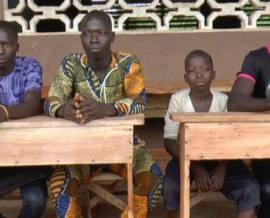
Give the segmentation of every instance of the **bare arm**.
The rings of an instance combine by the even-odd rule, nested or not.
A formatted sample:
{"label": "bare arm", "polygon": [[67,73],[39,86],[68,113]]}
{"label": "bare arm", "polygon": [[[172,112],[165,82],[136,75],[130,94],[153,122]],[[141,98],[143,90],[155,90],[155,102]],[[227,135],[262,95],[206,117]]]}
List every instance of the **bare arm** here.
{"label": "bare arm", "polygon": [[[24,102],[14,106],[10,106],[6,107],[7,110],[9,115],[8,119],[17,119],[24,118],[36,115],[38,112],[40,105],[41,93],[38,91],[31,90],[26,93]],[[4,112],[1,108],[0,117],[0,122],[6,121],[7,119],[5,113],[2,112]]]}
{"label": "bare arm", "polygon": [[257,98],[252,97],[252,93],[254,88],[254,83],[248,79],[246,78],[237,78],[230,93],[228,101],[228,110],[231,111],[240,111],[255,112],[259,112],[266,111],[270,110],[270,103],[269,101],[265,99]]}

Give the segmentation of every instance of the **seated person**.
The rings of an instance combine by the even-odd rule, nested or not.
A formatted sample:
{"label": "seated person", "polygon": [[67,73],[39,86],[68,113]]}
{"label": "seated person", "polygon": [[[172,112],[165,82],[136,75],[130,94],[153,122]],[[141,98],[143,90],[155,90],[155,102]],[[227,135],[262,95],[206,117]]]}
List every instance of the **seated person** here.
{"label": "seated person", "polygon": [[[228,110],[231,111],[254,112],[261,112],[270,111],[270,51],[270,45],[249,52],[244,59],[242,66],[241,71],[237,73],[237,77],[235,81],[232,89],[229,96],[228,103]],[[259,208],[257,214],[258,218],[266,218],[270,217],[270,159],[259,159],[257,160],[251,160],[252,169],[256,177],[259,182],[261,189],[261,204]]]}
{"label": "seated person", "polygon": [[[93,120],[106,117],[132,115],[144,112],[146,105],[146,99],[143,75],[141,69],[141,65],[138,58],[132,54],[125,52],[113,52],[110,47],[114,40],[115,35],[112,31],[112,24],[109,16],[104,12],[95,10],[88,13],[83,19],[81,23],[81,42],[84,49],[85,53],[74,53],[65,57],[61,65],[58,73],[52,84],[46,101],[44,106],[47,114],[53,117],[63,118],[80,124],[84,124]],[[92,176],[101,172],[106,168],[126,178],[126,170],[124,165],[111,164],[106,166],[97,165],[92,165],[89,172],[89,166],[60,166],[55,168],[51,181],[49,191],[59,217],[64,218],[70,217],[77,218],[81,217],[81,209],[79,206],[76,195],[79,187],[83,181],[88,181],[90,170]],[[157,197],[161,194],[162,172],[153,158],[141,146],[134,146],[134,162],[133,167],[134,171],[135,187],[134,205],[135,217],[140,218],[146,218],[149,210],[153,207]],[[127,209],[122,213],[122,217],[127,217]],[[135,144],[139,144],[140,140],[135,137]]]}
{"label": "seated person", "polygon": [[[0,23],[0,122],[6,122],[7,120],[24,118],[36,115],[38,112],[40,107],[42,83],[42,69],[40,64],[34,59],[27,57],[20,57],[15,55],[19,49],[18,38],[18,34],[12,24],[6,21],[1,20]],[[18,217],[23,218],[40,218],[42,215],[46,206],[47,198],[47,190],[46,179],[48,179],[52,171],[52,167],[0,167],[0,197],[11,191],[19,187],[23,201],[23,205]]]}
{"label": "seated person", "polygon": [[[187,55],[185,59],[185,71],[184,78],[190,89],[182,90],[172,95],[167,113],[165,117],[164,138],[164,145],[169,154],[172,156],[172,160],[168,163],[165,174],[163,190],[164,204],[170,218],[176,217],[179,212],[180,202],[179,147],[178,139],[179,127],[179,123],[173,122],[170,118],[170,113],[177,112],[226,112],[227,95],[210,89],[211,83],[215,76],[212,59],[210,55],[204,51],[200,50],[194,50]],[[255,217],[255,207],[260,204],[259,184],[253,175],[242,161],[238,160],[232,161],[195,161],[191,162],[191,180],[195,180],[196,185],[199,192],[216,191],[221,191],[227,198],[235,201],[238,209],[237,218],[251,218]]]}

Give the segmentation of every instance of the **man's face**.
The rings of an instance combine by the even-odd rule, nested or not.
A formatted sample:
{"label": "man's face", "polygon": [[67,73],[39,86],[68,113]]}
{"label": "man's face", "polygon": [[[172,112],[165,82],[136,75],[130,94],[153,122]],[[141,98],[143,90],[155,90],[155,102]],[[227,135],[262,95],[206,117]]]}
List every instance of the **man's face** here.
{"label": "man's face", "polygon": [[14,65],[14,61],[16,57],[16,52],[18,51],[19,47],[19,46],[15,37],[10,31],[4,28],[0,28],[0,72],[2,68],[3,71],[10,70],[12,69]]}
{"label": "man's face", "polygon": [[110,51],[110,48],[111,44],[114,40],[114,34],[106,24],[104,20],[103,20],[99,18],[93,17],[89,19],[85,21],[86,22],[82,25],[81,40],[84,49],[87,54],[106,55],[106,53]]}

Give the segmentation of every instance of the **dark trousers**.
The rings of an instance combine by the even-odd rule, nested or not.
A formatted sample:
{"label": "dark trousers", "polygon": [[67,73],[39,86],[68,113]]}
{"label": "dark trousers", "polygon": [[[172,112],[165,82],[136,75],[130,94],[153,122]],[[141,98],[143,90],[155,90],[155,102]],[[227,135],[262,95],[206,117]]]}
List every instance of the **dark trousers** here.
{"label": "dark trousers", "polygon": [[46,182],[49,178],[52,172],[52,167],[2,167],[0,170],[0,196],[2,196],[9,192],[14,190],[20,187],[21,196],[23,200],[23,204],[22,208],[18,217],[21,218],[40,218],[42,215],[46,207],[47,197],[47,184]]}
{"label": "dark trousers", "polygon": [[[229,165],[228,165],[223,186],[220,191],[229,199],[235,201],[237,205],[239,213],[240,212],[247,210],[256,206],[260,204],[260,188],[258,183],[254,176],[247,168],[242,161],[230,161]],[[172,159],[167,166],[165,175],[164,180],[163,190],[164,206],[166,210],[171,211],[179,210],[180,198],[180,176],[179,159]],[[201,165],[208,171],[209,171],[219,163],[215,161],[200,161]],[[191,180],[193,179],[191,172]]]}
{"label": "dark trousers", "polygon": [[258,208],[258,212],[257,214],[258,218],[270,218],[270,161],[269,159],[267,160],[252,160],[251,162],[254,174],[259,182],[260,186],[261,193],[260,191],[261,200],[261,204]]}

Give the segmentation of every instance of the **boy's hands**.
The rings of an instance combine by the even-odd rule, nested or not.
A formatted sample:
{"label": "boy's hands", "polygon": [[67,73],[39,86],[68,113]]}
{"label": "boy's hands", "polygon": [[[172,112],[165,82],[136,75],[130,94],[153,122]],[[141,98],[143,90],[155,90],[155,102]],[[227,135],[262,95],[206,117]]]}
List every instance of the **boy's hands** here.
{"label": "boy's hands", "polygon": [[211,171],[209,175],[210,175],[211,180],[212,188],[213,191],[217,191],[221,189],[223,185],[225,177],[227,167],[227,163],[221,162],[220,161],[219,165],[218,165]]}
{"label": "boy's hands", "polygon": [[199,192],[206,192],[212,190],[212,186],[211,179],[207,171],[201,165],[197,163],[193,163],[192,166],[192,171],[196,184],[197,188]]}
{"label": "boy's hands", "polygon": [[194,162],[191,166],[192,166],[191,170],[195,180],[197,188],[199,192],[216,191],[220,190],[222,188],[225,178],[228,161],[222,161],[209,173],[207,172],[204,167],[203,167],[198,163]]}

